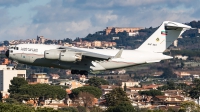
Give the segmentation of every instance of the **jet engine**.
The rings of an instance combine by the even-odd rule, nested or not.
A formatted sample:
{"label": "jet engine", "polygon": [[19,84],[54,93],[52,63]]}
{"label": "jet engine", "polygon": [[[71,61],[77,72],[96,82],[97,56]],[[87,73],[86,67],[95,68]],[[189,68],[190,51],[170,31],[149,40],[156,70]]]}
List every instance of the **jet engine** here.
{"label": "jet engine", "polygon": [[82,57],[82,53],[69,51],[64,51],[66,52],[60,52],[60,55],[59,60],[61,61],[72,62],[81,61]]}
{"label": "jet engine", "polygon": [[48,59],[57,60],[68,62],[72,62],[81,61],[82,57],[82,53],[78,52],[69,51],[65,50],[52,49],[50,50],[46,50],[44,53],[44,58]]}
{"label": "jet engine", "polygon": [[44,51],[44,58],[49,59],[59,59],[60,53],[62,51],[55,49],[51,49],[53,50],[48,50]]}

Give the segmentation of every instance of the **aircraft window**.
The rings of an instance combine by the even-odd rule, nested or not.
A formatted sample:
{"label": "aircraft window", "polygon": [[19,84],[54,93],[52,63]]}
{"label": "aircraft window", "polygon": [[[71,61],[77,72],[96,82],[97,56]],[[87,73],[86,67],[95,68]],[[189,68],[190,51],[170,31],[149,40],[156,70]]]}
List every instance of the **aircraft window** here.
{"label": "aircraft window", "polygon": [[13,50],[10,50],[10,53],[13,53]]}
{"label": "aircraft window", "polygon": [[18,47],[16,47],[16,50],[18,50]]}

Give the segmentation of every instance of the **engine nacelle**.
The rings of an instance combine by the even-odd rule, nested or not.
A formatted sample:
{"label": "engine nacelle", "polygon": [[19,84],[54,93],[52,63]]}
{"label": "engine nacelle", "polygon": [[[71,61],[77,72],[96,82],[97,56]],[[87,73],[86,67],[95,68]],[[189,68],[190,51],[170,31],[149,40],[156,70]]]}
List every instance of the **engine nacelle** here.
{"label": "engine nacelle", "polygon": [[44,58],[49,59],[59,59],[60,55],[61,50],[60,52],[60,50],[52,49],[53,50],[48,50],[44,51]]}
{"label": "engine nacelle", "polygon": [[67,52],[60,52],[60,56],[59,60],[61,61],[72,62],[81,61],[82,57],[82,53],[75,52],[69,51],[65,51]]}

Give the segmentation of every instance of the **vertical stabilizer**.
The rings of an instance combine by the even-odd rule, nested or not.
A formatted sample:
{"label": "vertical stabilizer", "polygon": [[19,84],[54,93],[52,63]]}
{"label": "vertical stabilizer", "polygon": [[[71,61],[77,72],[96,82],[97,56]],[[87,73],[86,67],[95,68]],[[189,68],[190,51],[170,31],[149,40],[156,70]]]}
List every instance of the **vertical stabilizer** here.
{"label": "vertical stabilizer", "polygon": [[186,30],[191,28],[190,26],[175,22],[168,21],[164,21],[158,29],[143,43],[137,50],[153,52],[164,52],[174,41],[175,40]]}

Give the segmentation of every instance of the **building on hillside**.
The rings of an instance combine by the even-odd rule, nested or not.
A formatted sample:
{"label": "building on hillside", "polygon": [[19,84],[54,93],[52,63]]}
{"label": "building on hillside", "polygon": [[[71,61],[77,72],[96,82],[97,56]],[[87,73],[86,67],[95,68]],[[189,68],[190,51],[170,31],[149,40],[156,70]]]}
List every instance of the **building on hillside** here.
{"label": "building on hillside", "polygon": [[159,105],[174,106],[180,106],[180,105],[184,100],[185,102],[185,100],[184,96],[170,96],[158,95],[160,96],[156,96],[152,98],[152,104],[155,105]]}
{"label": "building on hillside", "polygon": [[37,36],[37,41],[38,43],[42,44],[47,40],[43,37],[45,36]]}
{"label": "building on hillside", "polygon": [[165,96],[183,96],[184,94],[183,90],[166,90],[163,92]]}
{"label": "building on hillside", "polygon": [[137,27],[108,27],[105,29],[106,35],[111,34],[117,34],[117,33],[126,31],[129,35],[129,36],[133,36],[137,35],[139,30],[143,29],[145,28]]}
{"label": "building on hillside", "polygon": [[81,87],[86,84],[84,83],[82,83],[78,81],[72,80],[69,82],[69,87],[71,90],[76,88]]}
{"label": "building on hillside", "polygon": [[118,37],[112,37],[112,40],[118,40],[120,38]]}
{"label": "building on hillside", "polygon": [[188,72],[175,72],[176,75],[177,73],[177,77],[181,78],[186,77],[190,77],[191,74]]}
{"label": "building on hillside", "polygon": [[82,44],[83,47],[91,47],[92,45],[92,43],[87,41],[83,41]]}
{"label": "building on hillside", "polygon": [[102,42],[100,41],[93,41],[91,44],[91,46],[96,47],[101,47],[102,46]]}
{"label": "building on hillside", "polygon": [[50,74],[52,80],[57,79],[59,79],[60,76],[57,74]]}
{"label": "building on hillside", "polygon": [[199,79],[200,77],[199,75],[195,74],[192,75],[193,81],[195,79]]}
{"label": "building on hillside", "polygon": [[103,95],[108,93],[114,89],[117,88],[119,88],[119,86],[113,85],[101,85],[100,88],[102,91],[102,93]]}
{"label": "building on hillside", "polygon": [[35,74],[30,74],[28,78],[27,79],[28,83],[31,84],[44,83],[49,83],[49,75],[48,77],[46,73],[33,73]]}
{"label": "building on hillside", "polygon": [[174,58],[185,60],[189,59],[188,58],[188,56],[176,55],[175,54]]}
{"label": "building on hillside", "polygon": [[11,85],[10,81],[14,78],[12,77],[17,77],[26,78],[26,70],[17,70],[12,66],[0,65],[0,90],[2,94],[3,98],[4,96],[8,96],[9,95],[8,91],[10,83]]}
{"label": "building on hillside", "polygon": [[122,82],[121,85],[122,89],[123,87],[124,89],[125,83],[127,88],[132,87],[136,87],[134,86],[140,87],[140,83],[139,85],[140,82],[126,81],[128,82]]}
{"label": "building on hillside", "polygon": [[162,85],[150,84],[152,85],[143,85],[142,88],[147,89],[156,89],[161,86],[164,86]]}
{"label": "building on hillside", "polygon": [[2,61],[1,65],[7,65],[11,63],[11,61],[7,58],[3,58]]}
{"label": "building on hillside", "polygon": [[132,87],[130,87],[126,89],[126,92],[129,93],[138,93],[140,91],[149,91],[151,89],[138,88]]}
{"label": "building on hillside", "polygon": [[0,52],[6,51],[7,47],[6,49],[6,46],[0,46]]}

